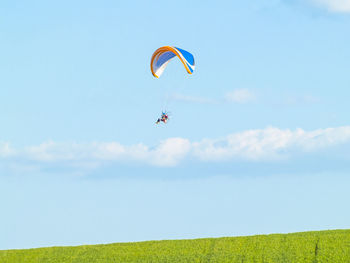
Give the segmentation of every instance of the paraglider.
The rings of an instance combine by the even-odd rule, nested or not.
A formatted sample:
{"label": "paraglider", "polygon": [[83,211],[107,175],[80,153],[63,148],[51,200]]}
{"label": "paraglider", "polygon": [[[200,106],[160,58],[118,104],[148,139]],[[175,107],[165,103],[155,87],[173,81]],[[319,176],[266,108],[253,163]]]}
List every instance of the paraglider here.
{"label": "paraglider", "polygon": [[[185,50],[176,47],[168,46],[164,46],[157,49],[153,54],[151,58],[151,64],[150,62],[151,71],[154,77],[158,78],[161,76],[171,59],[178,57],[184,66],[188,74],[192,74],[195,68],[195,64],[193,55],[189,52]],[[163,111],[161,116],[156,122],[158,125],[160,122],[167,123],[169,118],[167,113]]]}
{"label": "paraglider", "polygon": [[178,57],[183,64],[186,70],[189,74],[192,74],[195,68],[195,64],[193,55],[187,51],[184,50],[176,47],[166,46],[159,48],[153,53],[151,60],[151,71],[154,77],[159,78],[162,74],[167,65],[170,61],[170,60],[176,56]]}

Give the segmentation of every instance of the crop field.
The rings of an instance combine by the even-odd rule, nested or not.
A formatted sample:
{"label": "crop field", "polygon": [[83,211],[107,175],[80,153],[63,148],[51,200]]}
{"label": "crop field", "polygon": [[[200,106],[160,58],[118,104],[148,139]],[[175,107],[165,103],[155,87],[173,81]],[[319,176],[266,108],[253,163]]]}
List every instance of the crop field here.
{"label": "crop field", "polygon": [[341,263],[350,262],[350,230],[331,230],[327,231],[306,232],[286,234],[261,235],[255,236],[214,238],[187,240],[173,240],[127,243],[118,243],[102,245],[90,245],[71,247],[55,247],[19,250],[0,250],[0,263],[59,263],[63,262],[76,263],[105,263],[150,262],[154,263],[175,262],[205,262],[270,263],[274,262],[283,263],[289,262],[298,263]]}

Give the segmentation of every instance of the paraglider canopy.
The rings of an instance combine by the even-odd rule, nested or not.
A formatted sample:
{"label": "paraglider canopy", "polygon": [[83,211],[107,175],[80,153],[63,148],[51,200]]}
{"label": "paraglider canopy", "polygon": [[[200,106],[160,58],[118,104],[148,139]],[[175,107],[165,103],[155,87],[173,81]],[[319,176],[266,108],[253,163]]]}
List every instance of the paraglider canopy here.
{"label": "paraglider canopy", "polygon": [[176,56],[178,57],[183,64],[186,70],[189,74],[192,74],[194,70],[195,66],[194,58],[192,54],[187,51],[184,50],[176,47],[167,46],[163,46],[163,47],[157,49],[153,54],[151,60],[151,71],[154,77],[159,78],[163,72],[170,60]]}

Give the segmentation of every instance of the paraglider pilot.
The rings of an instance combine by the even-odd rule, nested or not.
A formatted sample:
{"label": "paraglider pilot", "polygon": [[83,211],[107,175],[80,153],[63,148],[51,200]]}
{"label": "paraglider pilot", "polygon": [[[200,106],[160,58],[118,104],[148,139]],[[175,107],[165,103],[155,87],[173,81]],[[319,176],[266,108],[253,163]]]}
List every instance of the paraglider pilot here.
{"label": "paraglider pilot", "polygon": [[169,118],[168,114],[166,112],[162,112],[162,113],[161,117],[157,119],[156,124],[159,124],[160,122],[167,123],[167,122]]}

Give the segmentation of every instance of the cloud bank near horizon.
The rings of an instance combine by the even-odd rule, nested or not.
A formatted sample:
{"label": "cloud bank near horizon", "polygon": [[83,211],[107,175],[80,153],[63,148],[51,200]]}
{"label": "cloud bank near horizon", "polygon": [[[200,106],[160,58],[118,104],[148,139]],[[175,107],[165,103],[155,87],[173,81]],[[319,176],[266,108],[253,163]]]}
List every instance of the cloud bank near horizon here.
{"label": "cloud bank near horizon", "polygon": [[[73,167],[95,168],[111,163],[149,166],[158,167],[174,167],[186,162],[208,163],[247,162],[257,163],[266,162],[278,162],[295,158],[305,155],[315,155],[326,152],[341,146],[345,146],[350,143],[350,126],[343,127],[320,129],[308,131],[301,129],[292,130],[270,127],[263,129],[250,130],[234,133],[218,139],[204,139],[192,142],[184,138],[170,138],[162,141],[155,147],[150,147],[142,143],[131,145],[124,145],[118,142],[100,142],[82,143],[58,142],[50,141],[41,144],[20,149],[12,148],[9,143],[0,143],[0,163],[22,163],[39,165],[55,165]],[[336,154],[342,158],[350,158],[349,147],[342,147],[342,151]]]}

